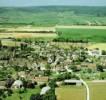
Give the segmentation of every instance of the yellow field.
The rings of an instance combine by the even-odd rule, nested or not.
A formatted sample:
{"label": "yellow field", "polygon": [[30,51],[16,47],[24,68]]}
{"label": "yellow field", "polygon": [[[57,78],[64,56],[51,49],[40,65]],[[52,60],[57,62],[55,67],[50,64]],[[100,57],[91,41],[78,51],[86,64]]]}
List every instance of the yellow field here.
{"label": "yellow field", "polygon": [[82,47],[90,49],[100,48],[98,49],[102,50],[106,50],[106,43],[74,43],[60,42],[61,43],[58,42],[53,44],[55,44],[55,45],[60,47],[63,48],[70,48],[71,46],[76,47]]}
{"label": "yellow field", "polygon": [[11,38],[9,37],[14,38],[55,38],[57,36],[54,32],[54,34],[48,33],[0,33],[0,38]]}
{"label": "yellow field", "polygon": [[[57,100],[86,100],[86,92],[85,87],[70,86],[64,86],[60,87],[56,89]],[[88,82],[89,87],[90,91],[90,100],[106,100],[106,83],[96,83]]]}
{"label": "yellow field", "polygon": [[7,28],[3,27],[5,28],[0,28],[0,30],[13,31],[51,31],[55,32],[55,27],[34,27],[30,26],[32,27],[28,26],[22,26],[24,27],[20,26],[22,27],[9,27],[11,28],[7,27],[9,28],[5,27]]}
{"label": "yellow field", "polygon": [[86,100],[86,93],[84,87],[72,86],[63,86],[56,89],[57,100]]}
{"label": "yellow field", "polygon": [[89,44],[88,47],[90,49],[98,48],[102,50],[106,50],[106,43],[91,43],[93,44]]}
{"label": "yellow field", "polygon": [[90,96],[91,100],[106,100],[106,83],[87,83],[89,84],[90,91],[90,95],[91,97]]}

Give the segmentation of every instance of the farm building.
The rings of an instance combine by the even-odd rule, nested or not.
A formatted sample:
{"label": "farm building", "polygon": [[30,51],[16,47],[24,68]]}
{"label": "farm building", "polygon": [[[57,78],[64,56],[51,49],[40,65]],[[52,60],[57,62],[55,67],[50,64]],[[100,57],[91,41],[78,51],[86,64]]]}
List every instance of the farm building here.
{"label": "farm building", "polygon": [[72,85],[81,86],[82,84],[83,83],[79,80],[64,80],[64,84],[68,85]]}
{"label": "farm building", "polygon": [[40,93],[42,95],[47,94],[45,93],[51,89],[49,86],[47,86],[43,88],[42,89]]}
{"label": "farm building", "polygon": [[88,50],[88,55],[93,56],[97,56],[97,57],[102,55],[102,51],[97,49],[93,49],[95,50]]}
{"label": "farm building", "polygon": [[12,87],[16,89],[21,88],[23,86],[23,82],[21,80],[17,80],[13,83]]}

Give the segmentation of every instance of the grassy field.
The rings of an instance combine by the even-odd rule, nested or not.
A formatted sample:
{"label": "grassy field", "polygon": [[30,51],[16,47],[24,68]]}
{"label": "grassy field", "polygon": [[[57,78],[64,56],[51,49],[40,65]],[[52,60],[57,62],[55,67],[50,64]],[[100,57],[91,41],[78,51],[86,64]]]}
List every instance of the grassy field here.
{"label": "grassy field", "polygon": [[92,49],[99,48],[101,50],[106,50],[106,43],[92,43],[88,45],[87,48]]}
{"label": "grassy field", "polygon": [[61,39],[63,39],[68,40],[66,39],[71,40],[77,40],[75,41],[80,40],[91,42],[106,42],[106,29],[97,29],[91,28],[93,29],[89,28],[58,28],[57,31],[59,34],[60,32],[59,37]]}
{"label": "grassy field", "polygon": [[31,94],[35,94],[40,92],[40,89],[38,88],[34,88],[36,89],[28,89],[27,92],[19,94],[17,91],[13,91],[15,92],[12,94],[13,95],[8,97],[4,100],[20,100],[20,98],[19,98],[21,95],[22,99],[23,100],[29,100],[29,99],[31,95]]}
{"label": "grassy field", "polygon": [[106,83],[89,83],[90,92],[91,98],[91,100],[106,100]]}
{"label": "grassy field", "polygon": [[84,87],[70,86],[62,86],[64,87],[60,87],[56,89],[57,99],[58,100],[85,100],[86,99],[85,94],[86,94],[85,91]]}
{"label": "grassy field", "polygon": [[2,40],[2,45],[5,46],[10,46],[15,47],[16,46],[20,46],[20,42],[16,42],[11,40],[5,39],[6,40]]}
{"label": "grassy field", "polygon": [[[75,86],[77,87],[72,86],[74,87],[70,86],[63,86],[58,88],[57,87],[56,92],[58,100],[86,100],[86,92],[84,87],[79,87]],[[90,89],[90,96],[91,100],[106,100],[106,83],[93,83],[89,82],[88,84]]]}

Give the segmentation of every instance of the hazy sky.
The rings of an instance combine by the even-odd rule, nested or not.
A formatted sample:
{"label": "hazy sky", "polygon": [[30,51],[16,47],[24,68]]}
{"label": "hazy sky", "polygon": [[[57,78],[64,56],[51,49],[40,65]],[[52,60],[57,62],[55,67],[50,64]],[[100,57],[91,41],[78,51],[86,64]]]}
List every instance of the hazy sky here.
{"label": "hazy sky", "polygon": [[106,0],[0,0],[0,6],[32,6],[47,5],[84,5],[87,6],[85,5],[92,6],[106,6]]}

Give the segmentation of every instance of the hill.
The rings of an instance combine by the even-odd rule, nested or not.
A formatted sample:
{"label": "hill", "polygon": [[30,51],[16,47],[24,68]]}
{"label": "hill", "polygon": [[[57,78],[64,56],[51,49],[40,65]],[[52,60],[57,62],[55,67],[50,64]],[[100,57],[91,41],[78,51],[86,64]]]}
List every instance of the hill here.
{"label": "hill", "polygon": [[1,7],[0,10],[0,25],[7,25],[5,26],[12,25],[24,25],[41,26],[47,26],[64,25],[106,25],[106,7],[96,7],[72,6],[43,6],[39,7],[14,7],[16,8],[8,7]]}

